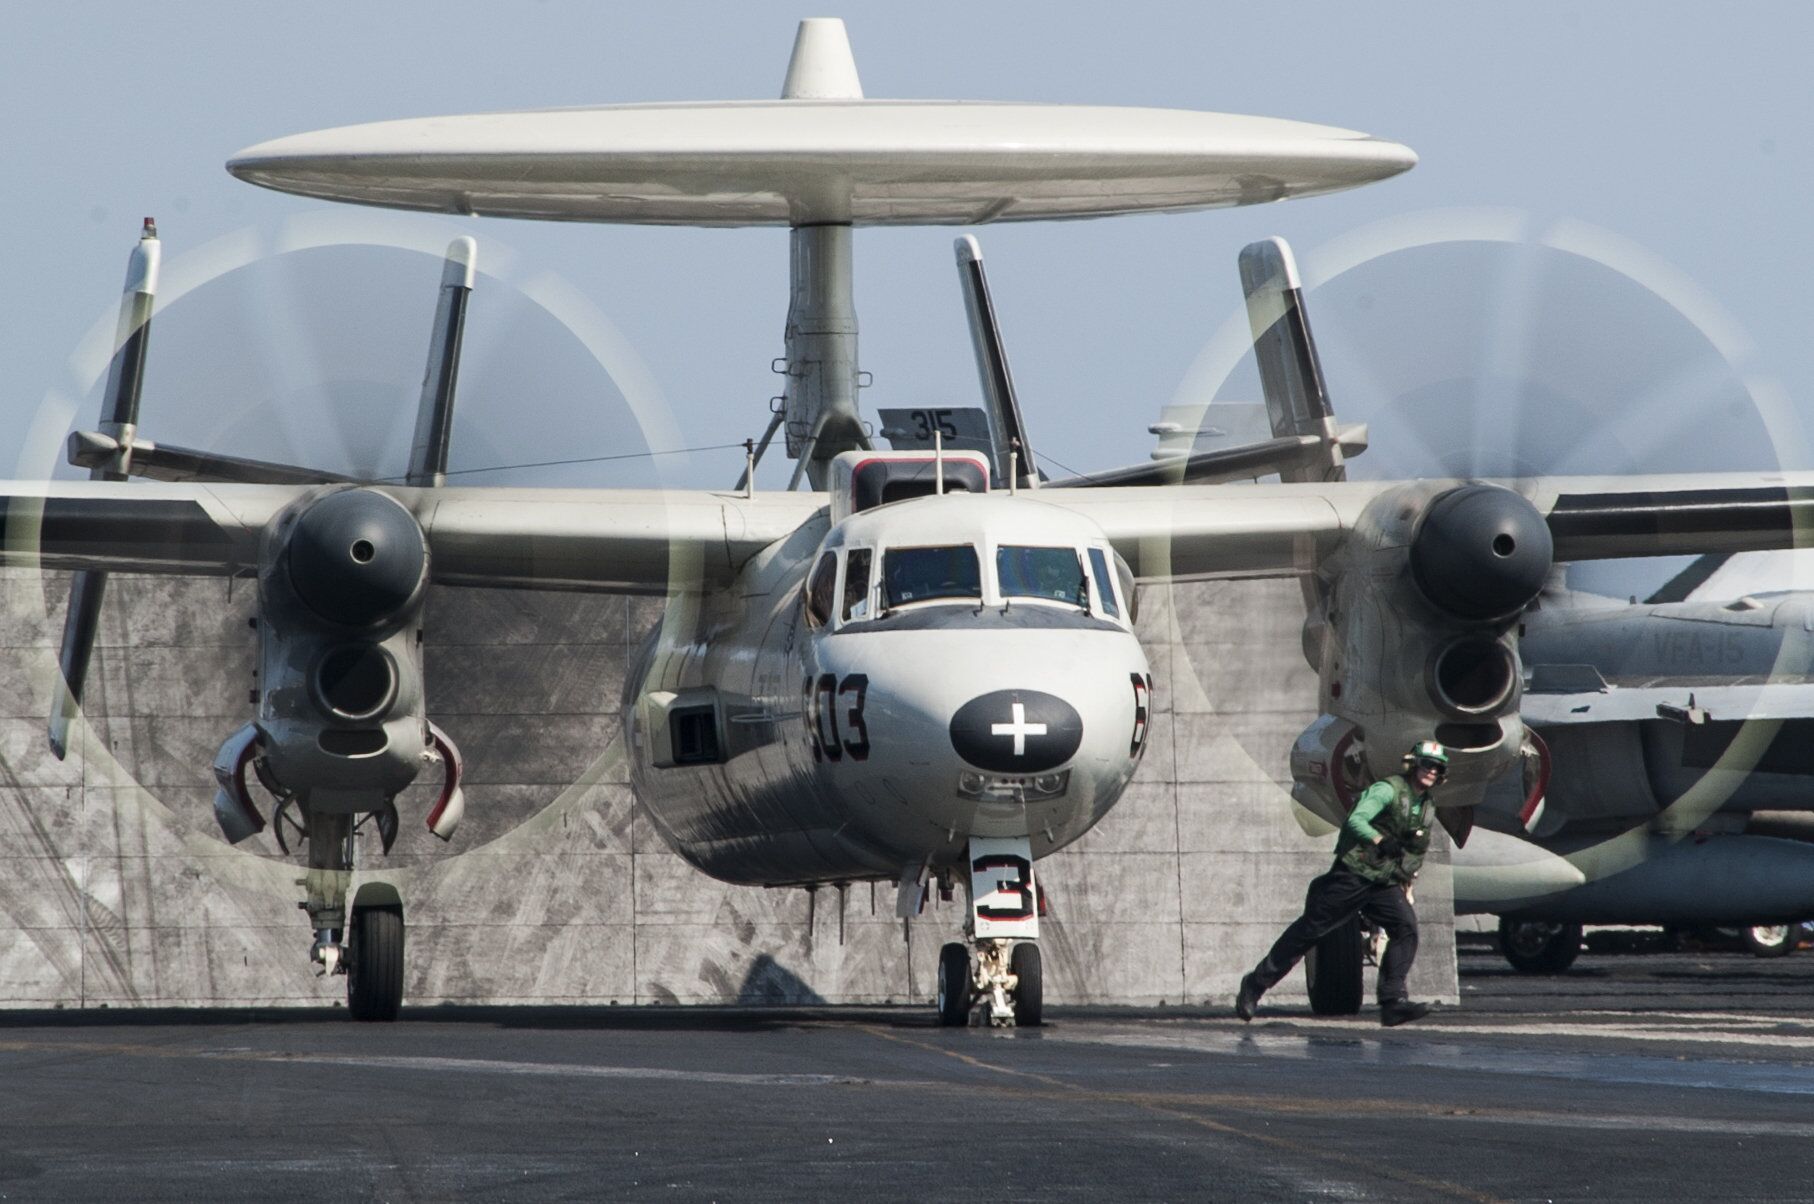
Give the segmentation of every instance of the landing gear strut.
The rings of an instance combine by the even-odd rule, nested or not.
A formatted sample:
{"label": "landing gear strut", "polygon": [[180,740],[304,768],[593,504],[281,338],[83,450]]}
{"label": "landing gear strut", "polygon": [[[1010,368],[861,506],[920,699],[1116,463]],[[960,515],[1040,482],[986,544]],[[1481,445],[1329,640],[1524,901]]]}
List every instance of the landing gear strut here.
{"label": "landing gear strut", "polygon": [[346,915],[346,898],[352,876],[354,831],[352,815],[341,813],[314,813],[305,803],[299,808],[308,845],[308,870],[301,882],[307,896],[298,906],[307,911],[316,937],[309,954],[322,975],[346,974],[343,939]]}

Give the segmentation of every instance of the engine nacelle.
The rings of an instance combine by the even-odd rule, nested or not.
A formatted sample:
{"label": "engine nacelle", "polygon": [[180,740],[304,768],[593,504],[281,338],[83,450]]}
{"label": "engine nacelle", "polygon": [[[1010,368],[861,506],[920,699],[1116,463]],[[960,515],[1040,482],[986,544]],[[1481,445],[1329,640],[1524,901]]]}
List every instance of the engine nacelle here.
{"label": "engine nacelle", "polygon": [[262,737],[262,774],[318,812],[360,812],[380,809],[417,778],[430,742],[426,720],[420,627],[428,582],[428,544],[419,522],[399,501],[378,489],[332,486],[300,500],[273,519],[262,537],[259,582],[261,609],[257,725]]}
{"label": "engine nacelle", "polygon": [[1319,568],[1324,606],[1306,619],[1305,650],[1319,674],[1321,720],[1305,732],[1292,759],[1301,802],[1320,813],[1346,811],[1348,788],[1399,770],[1403,752],[1432,735],[1451,751],[1450,773],[1436,799],[1448,807],[1478,803],[1487,785],[1537,754],[1517,714],[1522,684],[1515,619],[1544,587],[1553,553],[1547,523],[1527,499],[1499,486],[1416,483],[1388,491],[1372,501],[1342,548]]}

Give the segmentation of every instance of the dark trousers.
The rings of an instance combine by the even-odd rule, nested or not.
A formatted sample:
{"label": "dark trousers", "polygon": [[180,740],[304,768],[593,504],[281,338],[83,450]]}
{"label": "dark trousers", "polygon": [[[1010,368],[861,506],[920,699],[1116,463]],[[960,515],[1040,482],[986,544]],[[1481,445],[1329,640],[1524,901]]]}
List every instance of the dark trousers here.
{"label": "dark trousers", "polygon": [[1310,882],[1302,915],[1288,926],[1253,972],[1252,979],[1265,991],[1280,982],[1319,940],[1358,912],[1384,931],[1389,940],[1378,972],[1377,995],[1381,1004],[1407,999],[1406,979],[1418,948],[1418,928],[1415,912],[1401,885],[1376,885],[1339,866]]}

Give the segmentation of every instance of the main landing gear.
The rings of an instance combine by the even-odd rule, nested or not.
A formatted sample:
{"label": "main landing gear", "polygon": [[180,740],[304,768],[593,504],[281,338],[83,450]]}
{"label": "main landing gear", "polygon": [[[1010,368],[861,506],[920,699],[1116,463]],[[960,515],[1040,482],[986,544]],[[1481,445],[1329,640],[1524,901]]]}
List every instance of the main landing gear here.
{"label": "main landing gear", "polygon": [[966,926],[967,941],[944,944],[939,958],[937,1004],[940,1025],[962,1026],[978,1016],[980,1022],[999,1027],[1037,1027],[1043,1023],[1043,978],[1041,953],[1037,944],[1040,897],[1035,885],[1029,839],[972,839],[969,845],[969,882],[970,914]]}
{"label": "main landing gear", "polygon": [[309,955],[322,975],[345,975],[348,1013],[356,1021],[391,1021],[397,1019],[403,994],[405,931],[402,901],[394,886],[381,882],[366,882],[347,904],[353,871],[357,827],[351,814],[316,811],[306,807],[300,809],[309,848],[309,871],[302,881],[307,897],[299,906],[307,911],[316,936]]}
{"label": "main landing gear", "polygon": [[1357,915],[1350,918],[1320,939],[1307,954],[1304,961],[1307,989],[1313,1013],[1326,1016],[1355,1015],[1361,1010],[1364,994],[1364,966],[1370,962],[1377,964],[1376,932]]}
{"label": "main landing gear", "polygon": [[[253,773],[276,801],[271,818],[272,833],[281,852],[289,856],[293,845],[307,845],[307,874],[297,881],[306,896],[297,906],[307,912],[314,937],[309,956],[321,976],[346,976],[348,1012],[355,1021],[391,1021],[399,1016],[404,980],[404,917],[401,897],[394,885],[378,880],[367,881],[352,893],[359,832],[370,824],[383,854],[388,854],[399,833],[395,797],[380,790],[330,789],[291,791],[275,778],[261,752],[259,727],[249,722],[231,736],[218,753],[212,768],[218,785],[213,807],[225,837],[234,845],[266,829],[266,821],[249,793],[248,774]],[[426,726],[434,748],[423,760],[437,760],[445,767],[441,794],[425,820],[430,833],[443,840],[451,839],[463,816],[462,757],[450,738],[431,722]]]}
{"label": "main landing gear", "polygon": [[1498,936],[1501,952],[1511,966],[1522,973],[1553,974],[1565,972],[1576,959],[1582,945],[1583,931],[1580,923],[1557,923],[1501,917],[1498,928]]}
{"label": "main landing gear", "polygon": [[1748,951],[1761,958],[1772,958],[1786,956],[1794,951],[1797,945],[1801,927],[1798,923],[1750,926],[1741,931],[1741,941]]}

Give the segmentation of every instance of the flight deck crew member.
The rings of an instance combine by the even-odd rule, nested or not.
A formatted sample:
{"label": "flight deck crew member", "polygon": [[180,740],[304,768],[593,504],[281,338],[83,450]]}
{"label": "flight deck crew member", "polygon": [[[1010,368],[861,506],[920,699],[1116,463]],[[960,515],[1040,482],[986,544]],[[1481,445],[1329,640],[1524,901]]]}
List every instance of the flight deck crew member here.
{"label": "flight deck crew member", "polygon": [[1418,927],[1408,890],[1427,853],[1433,808],[1429,792],[1447,773],[1448,757],[1440,742],[1423,741],[1404,757],[1404,773],[1383,778],[1363,792],[1342,826],[1331,870],[1310,882],[1303,914],[1281,934],[1266,957],[1241,981],[1234,1008],[1243,1021],[1251,1020],[1260,997],[1284,978],[1317,941],[1358,913],[1372,920],[1389,937],[1377,979],[1381,1024],[1394,1027],[1427,1016],[1431,1005],[1409,1001],[1405,983],[1417,949]]}

